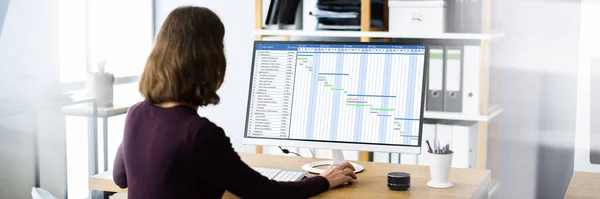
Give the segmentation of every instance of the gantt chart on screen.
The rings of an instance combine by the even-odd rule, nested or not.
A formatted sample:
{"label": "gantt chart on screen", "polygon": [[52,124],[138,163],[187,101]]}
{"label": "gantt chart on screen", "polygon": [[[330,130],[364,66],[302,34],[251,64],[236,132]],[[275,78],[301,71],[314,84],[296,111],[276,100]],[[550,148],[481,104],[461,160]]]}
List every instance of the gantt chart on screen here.
{"label": "gantt chart on screen", "polygon": [[256,44],[252,78],[246,137],[349,142],[406,145],[418,145],[421,111],[425,50],[425,46],[375,45],[334,45],[312,44]]}

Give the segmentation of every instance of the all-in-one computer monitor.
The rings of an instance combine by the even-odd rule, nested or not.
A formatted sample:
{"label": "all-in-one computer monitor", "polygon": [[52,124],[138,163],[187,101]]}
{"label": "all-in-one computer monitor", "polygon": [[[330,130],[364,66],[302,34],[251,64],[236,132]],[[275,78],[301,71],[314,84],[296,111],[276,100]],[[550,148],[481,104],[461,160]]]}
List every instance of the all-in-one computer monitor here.
{"label": "all-in-one computer monitor", "polygon": [[[287,42],[283,41],[256,41],[254,45],[254,54],[250,82],[244,143],[248,144],[333,149],[333,163],[340,163],[344,161],[341,150],[373,151],[420,154],[426,72],[425,67],[426,46],[416,45],[404,45],[396,43]],[[312,167],[331,163],[331,161],[306,165],[302,167],[312,172],[319,172]],[[354,164],[358,171],[362,170],[362,166]]]}

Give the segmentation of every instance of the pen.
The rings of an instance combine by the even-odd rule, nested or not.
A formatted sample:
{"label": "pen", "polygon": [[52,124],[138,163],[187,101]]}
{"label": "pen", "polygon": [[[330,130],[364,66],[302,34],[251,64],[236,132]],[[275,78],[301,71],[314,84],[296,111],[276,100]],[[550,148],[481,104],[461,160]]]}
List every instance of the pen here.
{"label": "pen", "polygon": [[445,154],[446,153],[445,146],[441,146],[442,150],[442,154]]}
{"label": "pen", "polygon": [[438,140],[436,139],[434,139],[434,147],[437,155],[439,149],[438,144]]}
{"label": "pen", "polygon": [[428,140],[426,140],[426,144],[428,145],[428,152],[432,153],[432,149]]}

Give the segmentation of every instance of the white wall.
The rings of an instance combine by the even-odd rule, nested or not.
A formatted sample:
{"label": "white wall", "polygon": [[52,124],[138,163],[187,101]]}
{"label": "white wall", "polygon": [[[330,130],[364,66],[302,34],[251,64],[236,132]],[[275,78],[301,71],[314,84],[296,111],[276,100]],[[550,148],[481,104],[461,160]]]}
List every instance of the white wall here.
{"label": "white wall", "polygon": [[254,152],[254,146],[242,146],[242,139],[244,132],[248,93],[250,72],[252,58],[254,19],[254,1],[246,0],[221,0],[217,1],[185,0],[156,0],[155,11],[157,32],[170,11],[179,6],[186,5],[190,5],[203,6],[209,8],[218,14],[225,26],[225,47],[227,59],[227,70],[224,84],[218,92],[221,98],[221,103],[217,106],[206,107],[199,110],[200,115],[209,119],[224,129],[226,134],[230,137],[234,147],[237,151]]}

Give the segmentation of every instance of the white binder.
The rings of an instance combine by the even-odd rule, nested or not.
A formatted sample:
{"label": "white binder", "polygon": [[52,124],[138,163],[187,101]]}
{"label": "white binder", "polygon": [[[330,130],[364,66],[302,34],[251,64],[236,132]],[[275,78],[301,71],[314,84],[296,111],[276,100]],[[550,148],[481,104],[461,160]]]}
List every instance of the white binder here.
{"label": "white binder", "polygon": [[373,152],[373,162],[387,163],[390,162],[389,155],[391,153],[377,152]]}
{"label": "white binder", "polygon": [[391,153],[390,156],[390,162],[393,163],[407,164],[412,165],[416,165],[417,163],[418,155],[416,154],[407,154]]}
{"label": "white binder", "polygon": [[397,153],[391,153],[390,158],[390,162],[393,163],[400,163],[400,158],[401,154]]}
{"label": "white binder", "polygon": [[453,138],[453,126],[452,124],[444,123],[439,123],[437,124],[436,125],[436,133],[437,139],[438,139],[441,146],[443,146],[446,144],[450,144],[451,148],[453,144],[452,142]]}
{"label": "white binder", "polygon": [[428,148],[426,142],[428,139],[430,143],[432,148],[433,148],[433,141],[436,136],[435,134],[436,132],[435,128],[436,128],[435,124],[423,124],[422,137],[423,141],[422,139],[421,153],[418,157],[418,164],[421,165],[429,165],[430,161],[430,157],[431,155],[427,152]]}
{"label": "white binder", "polygon": [[476,161],[477,155],[477,123],[473,122],[466,122],[452,126],[453,130],[453,135],[451,149],[454,153],[453,156],[452,167],[463,168],[475,168],[477,163]]}
{"label": "white binder", "polygon": [[[415,154],[401,154],[400,157],[400,163],[403,164],[407,164],[416,165],[417,163],[417,155]],[[425,144],[424,141],[423,143]]]}
{"label": "white binder", "polygon": [[462,82],[463,80],[462,105],[462,113],[470,115],[479,115],[480,95],[480,55],[480,46],[464,46],[463,54],[464,52],[463,69],[464,67]]}

